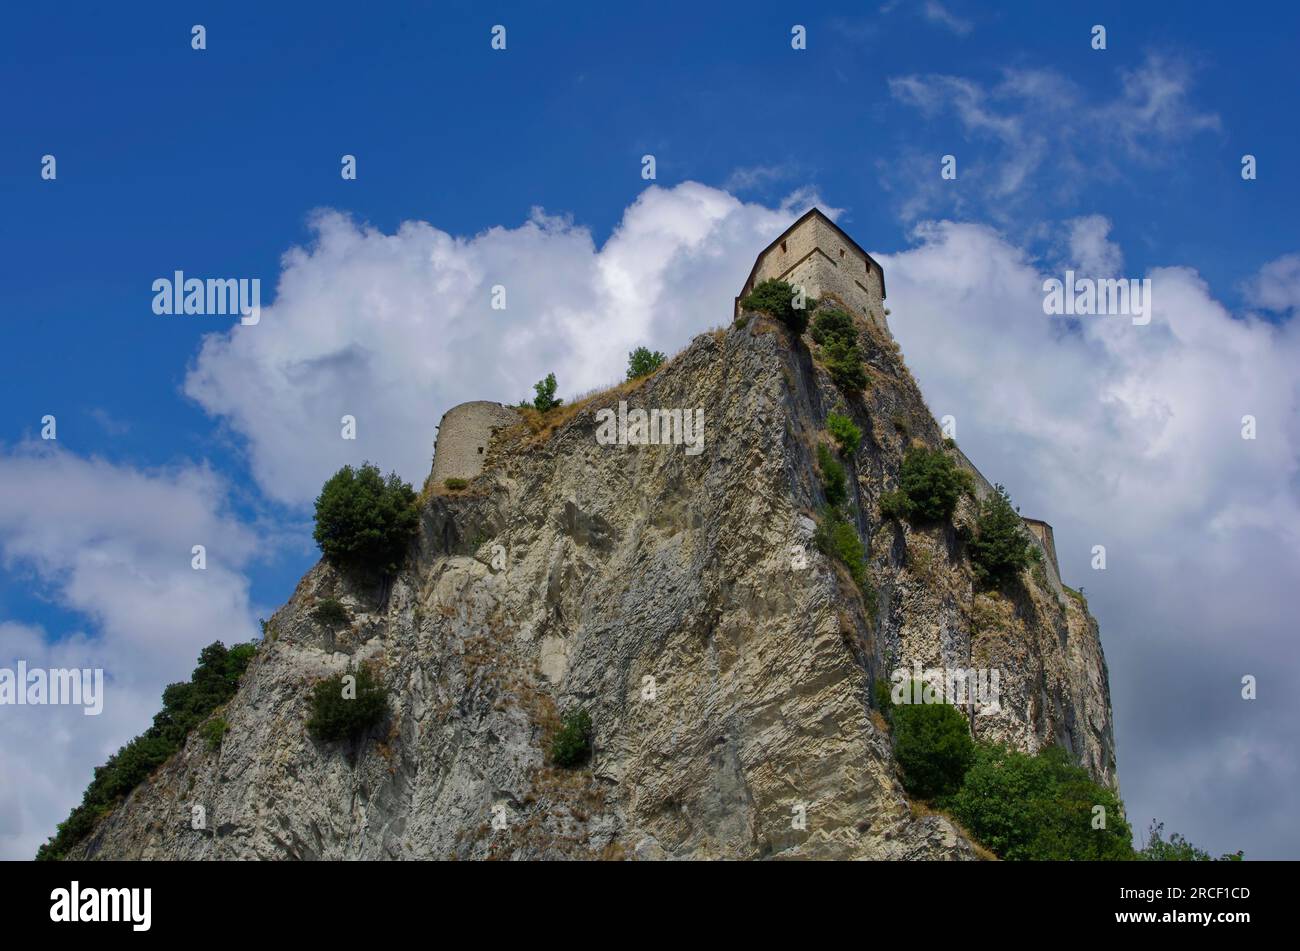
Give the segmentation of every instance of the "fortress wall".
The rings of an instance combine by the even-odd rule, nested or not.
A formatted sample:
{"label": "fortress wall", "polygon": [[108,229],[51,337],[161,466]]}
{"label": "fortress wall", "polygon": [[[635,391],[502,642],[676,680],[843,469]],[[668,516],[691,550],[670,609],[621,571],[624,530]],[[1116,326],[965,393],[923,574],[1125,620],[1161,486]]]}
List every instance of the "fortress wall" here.
{"label": "fortress wall", "polygon": [[[811,217],[760,257],[754,277],[754,285],[770,278],[793,284],[803,284],[808,296],[816,298],[831,292],[846,305],[888,332],[883,303],[883,283],[881,274],[829,224],[818,217]],[[753,288],[746,285],[742,297]]]}
{"label": "fortress wall", "polygon": [[1051,525],[1041,520],[1024,518],[1025,524],[1043,547],[1052,567],[1059,573],[1059,569],[1054,541],[1054,533]]}
{"label": "fortress wall", "polygon": [[434,484],[440,485],[448,478],[472,479],[482,472],[488,446],[495,429],[517,423],[521,418],[517,412],[496,402],[486,401],[474,401],[457,405],[445,413],[440,423],[436,440],[431,479]]}
{"label": "fortress wall", "polygon": [[[1044,554],[1044,567],[1049,580],[1059,596],[1064,596],[1057,558],[1052,527],[1043,520],[1021,517],[1031,538]],[[995,488],[981,473],[958,447],[954,451],[961,466],[973,475],[976,485],[976,496],[980,501],[994,492]]]}

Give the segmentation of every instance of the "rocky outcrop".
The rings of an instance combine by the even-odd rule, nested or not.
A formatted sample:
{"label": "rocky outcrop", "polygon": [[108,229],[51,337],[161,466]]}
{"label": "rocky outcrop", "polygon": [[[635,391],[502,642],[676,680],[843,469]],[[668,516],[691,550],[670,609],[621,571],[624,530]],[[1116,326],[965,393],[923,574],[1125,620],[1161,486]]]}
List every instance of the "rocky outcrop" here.
{"label": "rocky outcrop", "polygon": [[[975,851],[946,817],[913,809],[902,792],[883,720],[872,710],[872,683],[895,665],[998,667],[1001,672],[1001,712],[975,717],[977,734],[1031,749],[1059,741],[1102,781],[1115,782],[1106,671],[1094,623],[1081,603],[1044,578],[1029,578],[1017,598],[978,594],[955,527],[922,530],[881,521],[875,502],[895,484],[903,451],[913,439],[938,448],[940,434],[892,342],[862,327],[873,382],[863,398],[845,401],[803,343],[781,326],[757,316],[696,340],[652,377],[555,413],[536,431],[525,422],[497,433],[480,474],[464,493],[426,489],[419,539],[405,569],[381,591],[359,588],[323,562],[312,569],[274,618],[238,693],[223,713],[231,729],[215,753],[198,736],[101,823],[78,854],[98,858],[818,858],[967,859]],[[814,517],[823,501],[814,448],[831,409],[852,414],[865,433],[850,467],[859,528],[870,547],[871,598],[813,545]],[[305,730],[311,684],[368,660],[391,691],[392,715],[383,727],[355,743],[318,744]],[[704,452],[690,456],[681,445],[601,445],[596,412],[622,400],[633,408],[705,409]],[[562,711],[579,705],[591,712],[595,753],[586,768],[551,767],[545,753]],[[329,629],[312,619],[311,608],[324,596],[344,602],[352,621]],[[202,806],[205,828],[193,829],[194,806]]]}

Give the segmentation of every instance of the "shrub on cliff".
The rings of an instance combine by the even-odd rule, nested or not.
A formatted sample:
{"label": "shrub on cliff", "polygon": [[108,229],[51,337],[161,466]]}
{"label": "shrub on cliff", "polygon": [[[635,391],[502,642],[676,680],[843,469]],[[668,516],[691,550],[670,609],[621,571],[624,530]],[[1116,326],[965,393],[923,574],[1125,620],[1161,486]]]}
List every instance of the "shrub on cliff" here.
{"label": "shrub on cliff", "polygon": [[531,403],[526,400],[522,401],[520,407],[526,407],[531,406],[539,412],[544,413],[561,405],[563,400],[555,398],[557,383],[554,373],[548,373],[546,378],[534,384],[535,396]]}
{"label": "shrub on cliff", "polygon": [[814,543],[820,551],[844,565],[857,585],[866,595],[870,591],[867,581],[865,557],[866,550],[855,524],[845,516],[838,507],[828,506],[823,512],[814,536]]}
{"label": "shrub on cliff", "polygon": [[368,576],[392,574],[400,568],[418,524],[416,496],[410,485],[391,472],[386,481],[376,466],[366,464],[358,469],[346,465],[327,481],[316,501],[314,537],[327,561],[339,568],[356,571]]}
{"label": "shrub on cliff", "polygon": [[818,465],[821,472],[821,477],[827,503],[832,506],[838,506],[846,501],[848,495],[846,473],[844,467],[834,456],[825,444],[819,444],[817,448]]}
{"label": "shrub on cliff", "polygon": [[856,395],[866,388],[869,379],[863,364],[864,357],[858,343],[858,331],[851,315],[839,309],[824,309],[818,313],[813,322],[811,336],[821,348],[821,359],[836,385],[846,394]]}
{"label": "shrub on cliff", "polygon": [[858,332],[851,315],[844,311],[834,308],[829,308],[819,311],[812,323],[811,336],[818,345],[826,346],[833,342],[840,342],[856,345]]}
{"label": "shrub on cliff", "polygon": [[345,606],[337,599],[325,598],[320,600],[311,613],[311,617],[318,623],[324,626],[331,627],[350,622],[351,617]]}
{"label": "shrub on cliff", "polygon": [[550,752],[552,761],[555,765],[565,768],[571,768],[579,765],[586,761],[591,751],[592,723],[590,716],[583,708],[568,711],[563,717],[561,726],[553,739]]}
{"label": "shrub on cliff", "polygon": [[955,707],[945,702],[891,704],[888,715],[891,723],[895,757],[901,769],[904,788],[912,795],[922,799],[931,800],[954,793],[961,787],[963,779],[973,760],[974,746],[966,717]]}
{"label": "shrub on cliff", "polygon": [[827,415],[827,430],[836,441],[842,453],[850,456],[856,453],[860,445],[862,433],[859,427],[847,416],[832,412]]}
{"label": "shrub on cliff", "polygon": [[969,550],[976,576],[981,583],[993,587],[1003,587],[1012,581],[1030,564],[1037,549],[1030,539],[1021,518],[1012,505],[1004,487],[1000,484],[995,487],[995,492],[982,502],[977,519],[974,536],[969,544]]}
{"label": "shrub on cliff", "polygon": [[752,292],[741,300],[741,308],[763,312],[782,322],[796,335],[801,335],[808,327],[808,300],[803,308],[794,306],[796,291],[791,285],[783,281],[770,279],[762,282],[755,287]]}
{"label": "shrub on cliff", "polygon": [[238,644],[228,649],[219,641],[204,647],[189,681],[171,684],[163,692],[161,709],[150,728],[123,746],[102,765],[97,767],[79,805],[73,809],[66,821],[58,825],[57,832],[37,851],[37,860],[58,860],[92,832],[98,820],[184,745],[189,732],[234,695],[240,679],[256,650],[255,644]]}
{"label": "shrub on cliff", "polygon": [[311,715],[307,724],[308,731],[317,741],[330,742],[345,739],[355,739],[385,719],[389,712],[387,690],[372,673],[368,665],[363,664],[354,672],[336,675],[317,683],[312,692],[311,701]]}
{"label": "shrub on cliff", "polygon": [[642,346],[629,353],[628,360],[627,381],[634,380],[652,373],[662,365],[666,356],[661,352],[656,351],[652,352],[647,347]]}
{"label": "shrub on cliff", "polygon": [[[1032,756],[999,745],[979,744],[961,789],[943,803],[976,838],[1005,860],[1112,860],[1132,858],[1131,829],[1123,813],[1122,803],[1111,790],[1095,782],[1085,769],[1073,764],[1063,748],[1052,746]],[[1097,827],[1104,817],[1104,828]]]}
{"label": "shrub on cliff", "polygon": [[900,488],[883,496],[880,501],[881,514],[886,517],[906,518],[916,523],[930,523],[949,520],[962,493],[971,491],[973,482],[969,473],[957,466],[944,451],[914,447],[907,450],[900,471]]}
{"label": "shrub on cliff", "polygon": [[230,729],[228,722],[223,718],[218,717],[207,721],[201,725],[199,729],[200,735],[204,740],[208,750],[213,753],[220,749],[225,735]]}

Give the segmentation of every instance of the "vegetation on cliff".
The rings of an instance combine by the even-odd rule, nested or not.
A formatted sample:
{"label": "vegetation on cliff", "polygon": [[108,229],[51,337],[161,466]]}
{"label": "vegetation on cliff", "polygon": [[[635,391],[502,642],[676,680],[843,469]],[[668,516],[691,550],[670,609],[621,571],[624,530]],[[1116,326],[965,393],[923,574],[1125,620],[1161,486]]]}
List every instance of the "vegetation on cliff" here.
{"label": "vegetation on cliff", "polygon": [[869,379],[863,364],[865,358],[859,343],[858,331],[852,317],[844,311],[836,309],[822,309],[813,321],[812,338],[820,347],[820,358],[836,386],[848,396],[859,395],[867,386]]}
{"label": "vegetation on cliff", "polygon": [[[92,832],[98,820],[108,813],[138,785],[183,746],[189,733],[235,694],[240,679],[256,649],[254,644],[239,644],[227,649],[220,641],[203,648],[189,682],[171,683],[162,693],[162,709],[155,717],[151,727],[121,748],[103,765],[95,768],[93,780],[83,795],[83,799],[37,854],[37,860],[59,860]],[[211,749],[216,727],[203,733]]]}
{"label": "vegetation on cliff", "polygon": [[969,544],[970,557],[978,582],[996,588],[1004,587],[1013,580],[1041,554],[1028,537],[1022,519],[1012,505],[1004,487],[999,484],[981,504],[974,535]]}
{"label": "vegetation on cliff", "polygon": [[395,573],[404,561],[418,524],[417,498],[411,486],[392,472],[385,480],[377,466],[368,463],[356,469],[347,464],[327,481],[316,501],[314,537],[327,561],[338,568],[371,578]]}
{"label": "vegetation on cliff", "polygon": [[899,488],[881,496],[879,504],[882,516],[888,518],[905,518],[913,523],[924,524],[949,521],[962,494],[972,491],[973,481],[969,473],[959,467],[945,451],[912,446],[905,454],[900,471]]}
{"label": "vegetation on cliff", "polygon": [[658,369],[664,363],[665,355],[660,351],[650,351],[646,346],[641,346],[629,353],[626,379],[630,381],[646,376]]}
{"label": "vegetation on cliff", "polygon": [[797,336],[802,335],[808,326],[808,312],[811,302],[803,301],[803,306],[797,306],[798,302],[796,289],[784,281],[769,279],[758,284],[751,293],[742,299],[740,303],[742,308],[762,312],[782,322]]}
{"label": "vegetation on cliff", "polygon": [[556,733],[550,748],[551,760],[555,765],[565,768],[571,768],[582,764],[590,757],[592,732],[593,727],[591,717],[585,709],[579,708],[567,712],[562,719],[561,727]]}
{"label": "vegetation on cliff", "polygon": [[367,664],[362,664],[353,672],[338,674],[321,681],[314,686],[311,697],[311,715],[307,723],[308,732],[320,742],[357,739],[370,729],[383,721],[389,714],[388,692]]}
{"label": "vegetation on cliff", "polygon": [[549,373],[544,379],[534,384],[535,396],[531,402],[525,399],[519,404],[521,409],[530,407],[541,413],[545,413],[562,405],[563,400],[554,397],[557,390],[557,381],[554,373]]}

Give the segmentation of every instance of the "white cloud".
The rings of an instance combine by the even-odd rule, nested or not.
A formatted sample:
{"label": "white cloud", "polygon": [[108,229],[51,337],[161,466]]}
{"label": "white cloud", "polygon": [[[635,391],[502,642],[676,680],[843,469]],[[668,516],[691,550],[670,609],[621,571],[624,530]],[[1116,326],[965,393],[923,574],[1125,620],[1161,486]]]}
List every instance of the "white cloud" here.
{"label": "white cloud", "polygon": [[[955,414],[959,444],[991,480],[1004,482],[1024,513],[1051,521],[1066,583],[1086,587],[1106,645],[1118,727],[1120,775],[1131,816],[1140,826],[1155,815],[1212,850],[1244,849],[1255,857],[1295,855],[1294,758],[1274,760],[1300,710],[1290,685],[1300,674],[1286,603],[1300,571],[1300,415],[1300,337],[1295,320],[1281,324],[1233,317],[1191,268],[1153,270],[1154,319],[1144,328],[1122,318],[1086,318],[1071,327],[1042,313],[1042,274],[1022,251],[986,227],[945,222],[919,228],[917,248],[878,258],[887,273],[893,330],[935,414]],[[1104,270],[1121,260],[1103,218],[1070,222],[1066,238],[1076,259]],[[1217,769],[1213,825],[1207,826],[1207,792],[1188,797],[1184,777]],[[1300,289],[1290,268],[1270,265],[1262,269],[1277,300],[1290,300]],[[1211,750],[1239,748],[1258,770],[1228,776],[1229,764],[1207,760]],[[1253,673],[1270,684],[1268,696],[1254,704],[1239,699],[1240,676]],[[1258,439],[1241,439],[1241,417],[1250,413],[1258,419]],[[1093,544],[1107,546],[1107,571],[1089,567]],[[1260,804],[1259,784],[1271,791]],[[1150,766],[1158,752],[1164,768]]]}
{"label": "white cloud", "polygon": [[[7,572],[30,576],[33,588],[62,608],[84,617],[93,631],[60,631],[58,636],[29,624],[0,620],[0,666],[13,667],[19,659],[34,667],[104,668],[105,702],[100,716],[85,716],[80,707],[2,707],[4,736],[0,758],[0,858],[30,858],[79,799],[93,768],[151,723],[165,684],[188,677],[201,647],[217,639],[232,643],[254,638],[257,627],[249,603],[246,570],[256,551],[256,538],[224,510],[225,486],[203,466],[147,472],[84,459],[59,449],[20,447],[0,452],[0,555]],[[191,548],[199,543],[206,547],[207,570],[193,570]]]}
{"label": "white cloud", "polygon": [[960,35],[964,35],[970,32],[973,27],[969,21],[955,15],[937,0],[926,0],[922,8],[923,15],[929,21],[944,27],[954,33]]}
{"label": "white cloud", "polygon": [[[965,216],[972,206],[1006,226],[1020,219],[1031,202],[1040,218],[1043,204],[1069,202],[1090,182],[1118,179],[1126,162],[1152,167],[1172,161],[1176,146],[1200,133],[1220,129],[1219,116],[1199,111],[1191,105],[1192,71],[1183,61],[1150,52],[1136,69],[1120,71],[1117,93],[1109,99],[1095,97],[1063,75],[1051,69],[1005,68],[997,82],[984,83],[970,78],[939,74],[895,76],[887,81],[892,98],[932,119],[951,113],[957,120],[962,138],[942,137],[938,150],[913,147],[903,155],[877,162],[884,186],[901,195],[900,214],[907,222],[943,209]],[[962,189],[949,187],[938,178],[938,154],[957,154]]]}
{"label": "white cloud", "polygon": [[1300,309],[1300,254],[1289,254],[1270,262],[1245,284],[1247,297],[1254,306],[1277,312],[1285,312]]}
{"label": "white cloud", "polygon": [[[1297,844],[1285,808],[1296,763],[1276,759],[1300,710],[1285,685],[1300,677],[1285,605],[1299,570],[1297,326],[1231,315],[1192,269],[1153,270],[1154,318],[1145,328],[1123,319],[1088,319],[1071,325],[1043,315],[1040,262],[988,227],[941,221],[920,226],[911,250],[877,256],[887,272],[893,328],[934,412],[957,416],[959,443],[991,479],[1004,482],[1025,512],[1053,522],[1065,580],[1086,586],[1107,647],[1119,729],[1119,766],[1132,819],[1157,814],[1207,848],[1275,855]],[[789,224],[808,196],[775,211],[692,183],[646,190],[601,247],[580,225],[537,212],[524,224],[460,238],[418,221],[387,235],[329,211],[315,218],[316,242],[286,254],[278,294],[258,325],[208,337],[186,381],[186,392],[247,440],[250,468],[266,496],[305,505],[338,464],[368,457],[418,482],[427,473],[435,425],[442,411],[464,399],[518,399],[550,369],[568,394],[620,378],[628,350],[641,343],[671,352],[702,330],[728,322],[732,299],[759,248]],[[222,515],[220,486],[203,470],[140,474],[56,454],[54,468],[16,453],[0,466],[0,525],[7,559],[31,565],[65,603],[98,619],[125,658],[167,647],[171,617],[155,607],[185,592],[194,637],[170,655],[185,671],[221,617],[250,617],[239,573],[251,555],[251,539]],[[1103,217],[1074,219],[1050,239],[1079,267],[1113,272],[1124,261]],[[1215,750],[1238,750],[1240,763],[1269,763],[1262,774],[1219,776],[1212,793],[1223,820],[1207,828],[1205,798],[1181,790],[1182,776],[1212,774]],[[225,585],[195,589],[187,572],[189,545],[202,535],[231,553]],[[1265,266],[1253,283],[1259,302],[1281,309],[1300,298],[1300,269],[1285,259]],[[1237,700],[1238,678],[1246,672],[1268,680],[1257,706]],[[358,444],[338,439],[338,417],[358,416]],[[1109,570],[1089,570],[1091,545],[1107,545]],[[509,309],[490,310],[490,287],[507,286]],[[1258,419],[1259,439],[1240,439],[1240,417]],[[1257,802],[1260,782],[1274,791],[1272,811]],[[140,705],[145,719],[156,707],[156,690]],[[160,504],[174,517],[146,520]],[[0,801],[0,824],[15,809]],[[84,754],[83,771],[103,756]]]}
{"label": "white cloud", "polygon": [[[643,344],[672,353],[700,330],[729,320],[728,306],[759,248],[788,225],[792,215],[816,201],[813,193],[798,192],[778,210],[742,202],[725,192],[689,182],[671,189],[650,187],[629,207],[609,240],[598,249],[587,229],[538,211],[518,228],[495,227],[469,238],[454,237],[425,222],[407,222],[390,236],[329,211],[314,217],[315,244],[287,253],[275,303],[264,308],[260,324],[209,336],[185,383],[186,393],[247,438],[253,473],[264,494],[288,503],[310,503],[325,479],[342,464],[368,459],[418,484],[429,470],[436,424],[445,410],[464,400],[487,399],[510,403],[532,395],[531,384],[554,370],[564,396],[619,380],[629,351]],[[341,440],[339,419],[345,414],[357,417],[357,441]],[[491,309],[491,288],[498,283],[507,289],[507,310]]]}

